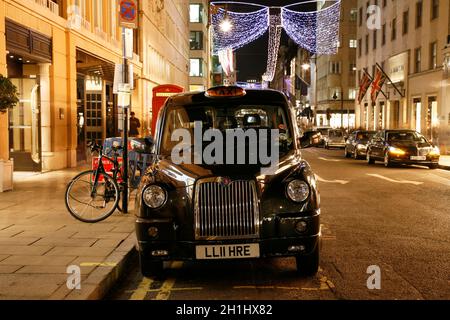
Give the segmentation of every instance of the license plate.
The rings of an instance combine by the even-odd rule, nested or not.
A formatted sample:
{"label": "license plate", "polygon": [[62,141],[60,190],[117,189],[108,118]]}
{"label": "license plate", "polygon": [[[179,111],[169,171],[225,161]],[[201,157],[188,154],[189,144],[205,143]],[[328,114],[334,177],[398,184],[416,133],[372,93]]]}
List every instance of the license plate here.
{"label": "license plate", "polygon": [[201,260],[229,259],[260,258],[260,251],[259,244],[236,244],[234,245],[218,245],[196,246],[196,259]]}
{"label": "license plate", "polygon": [[424,161],[426,160],[426,156],[411,156],[411,157],[410,159],[414,161]]}

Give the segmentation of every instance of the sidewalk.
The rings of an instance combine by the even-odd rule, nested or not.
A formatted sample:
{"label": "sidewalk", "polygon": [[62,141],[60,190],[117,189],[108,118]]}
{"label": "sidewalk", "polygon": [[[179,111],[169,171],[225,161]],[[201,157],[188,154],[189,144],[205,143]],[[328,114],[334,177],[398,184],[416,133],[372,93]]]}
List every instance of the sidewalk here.
{"label": "sidewalk", "polygon": [[[13,192],[0,193],[0,299],[101,299],[116,281],[127,262],[134,254],[135,239],[134,230],[134,215],[115,213],[105,221],[94,224],[85,224],[72,218],[65,207],[64,196],[66,184],[80,169],[31,175],[17,174]],[[81,266],[81,290],[69,290],[66,283],[68,279],[67,269],[69,265]]]}
{"label": "sidewalk", "polygon": [[439,164],[441,169],[450,170],[450,156],[443,155],[442,154],[440,158],[440,162]]}

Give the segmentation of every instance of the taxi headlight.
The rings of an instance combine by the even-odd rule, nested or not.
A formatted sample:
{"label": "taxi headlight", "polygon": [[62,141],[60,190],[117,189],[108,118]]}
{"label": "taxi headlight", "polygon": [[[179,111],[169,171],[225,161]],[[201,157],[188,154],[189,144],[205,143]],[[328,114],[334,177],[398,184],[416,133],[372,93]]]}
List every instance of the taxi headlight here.
{"label": "taxi headlight", "polygon": [[429,155],[434,156],[439,156],[440,154],[440,149],[438,147],[434,147],[429,154]]}
{"label": "taxi headlight", "polygon": [[299,180],[293,180],[287,184],[286,193],[288,197],[288,198],[295,202],[299,203],[304,201],[308,198],[309,194],[310,193],[308,184],[306,182]]}
{"label": "taxi headlight", "polygon": [[366,145],[358,144],[357,147],[358,150],[366,150],[367,148],[367,146]]}
{"label": "taxi headlight", "polygon": [[167,200],[167,194],[166,190],[161,187],[157,185],[151,185],[147,187],[146,187],[142,195],[144,203],[149,207],[153,209],[157,209],[162,207],[166,202]]}
{"label": "taxi headlight", "polygon": [[405,155],[406,153],[405,151],[394,147],[390,147],[389,149],[389,153],[395,155]]}

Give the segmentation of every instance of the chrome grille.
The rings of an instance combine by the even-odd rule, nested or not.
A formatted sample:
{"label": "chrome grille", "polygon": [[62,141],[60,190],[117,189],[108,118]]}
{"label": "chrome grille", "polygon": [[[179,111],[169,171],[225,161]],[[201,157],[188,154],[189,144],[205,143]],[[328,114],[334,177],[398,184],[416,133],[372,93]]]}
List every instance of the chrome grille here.
{"label": "chrome grille", "polygon": [[197,184],[195,196],[195,235],[196,239],[201,240],[241,239],[259,237],[259,213],[255,181],[234,180],[227,185],[220,182],[220,178],[214,178],[212,179],[202,180]]}

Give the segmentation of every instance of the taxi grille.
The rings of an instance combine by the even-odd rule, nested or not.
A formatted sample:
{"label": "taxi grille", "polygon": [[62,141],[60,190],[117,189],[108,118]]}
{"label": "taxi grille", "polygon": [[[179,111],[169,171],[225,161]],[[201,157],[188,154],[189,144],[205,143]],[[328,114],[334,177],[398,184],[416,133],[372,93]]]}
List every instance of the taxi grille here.
{"label": "taxi grille", "polygon": [[220,183],[216,178],[212,180],[200,181],[197,185],[195,196],[195,236],[197,240],[208,240],[239,239],[259,237],[259,213],[255,182],[242,180],[234,181],[227,185]]}

